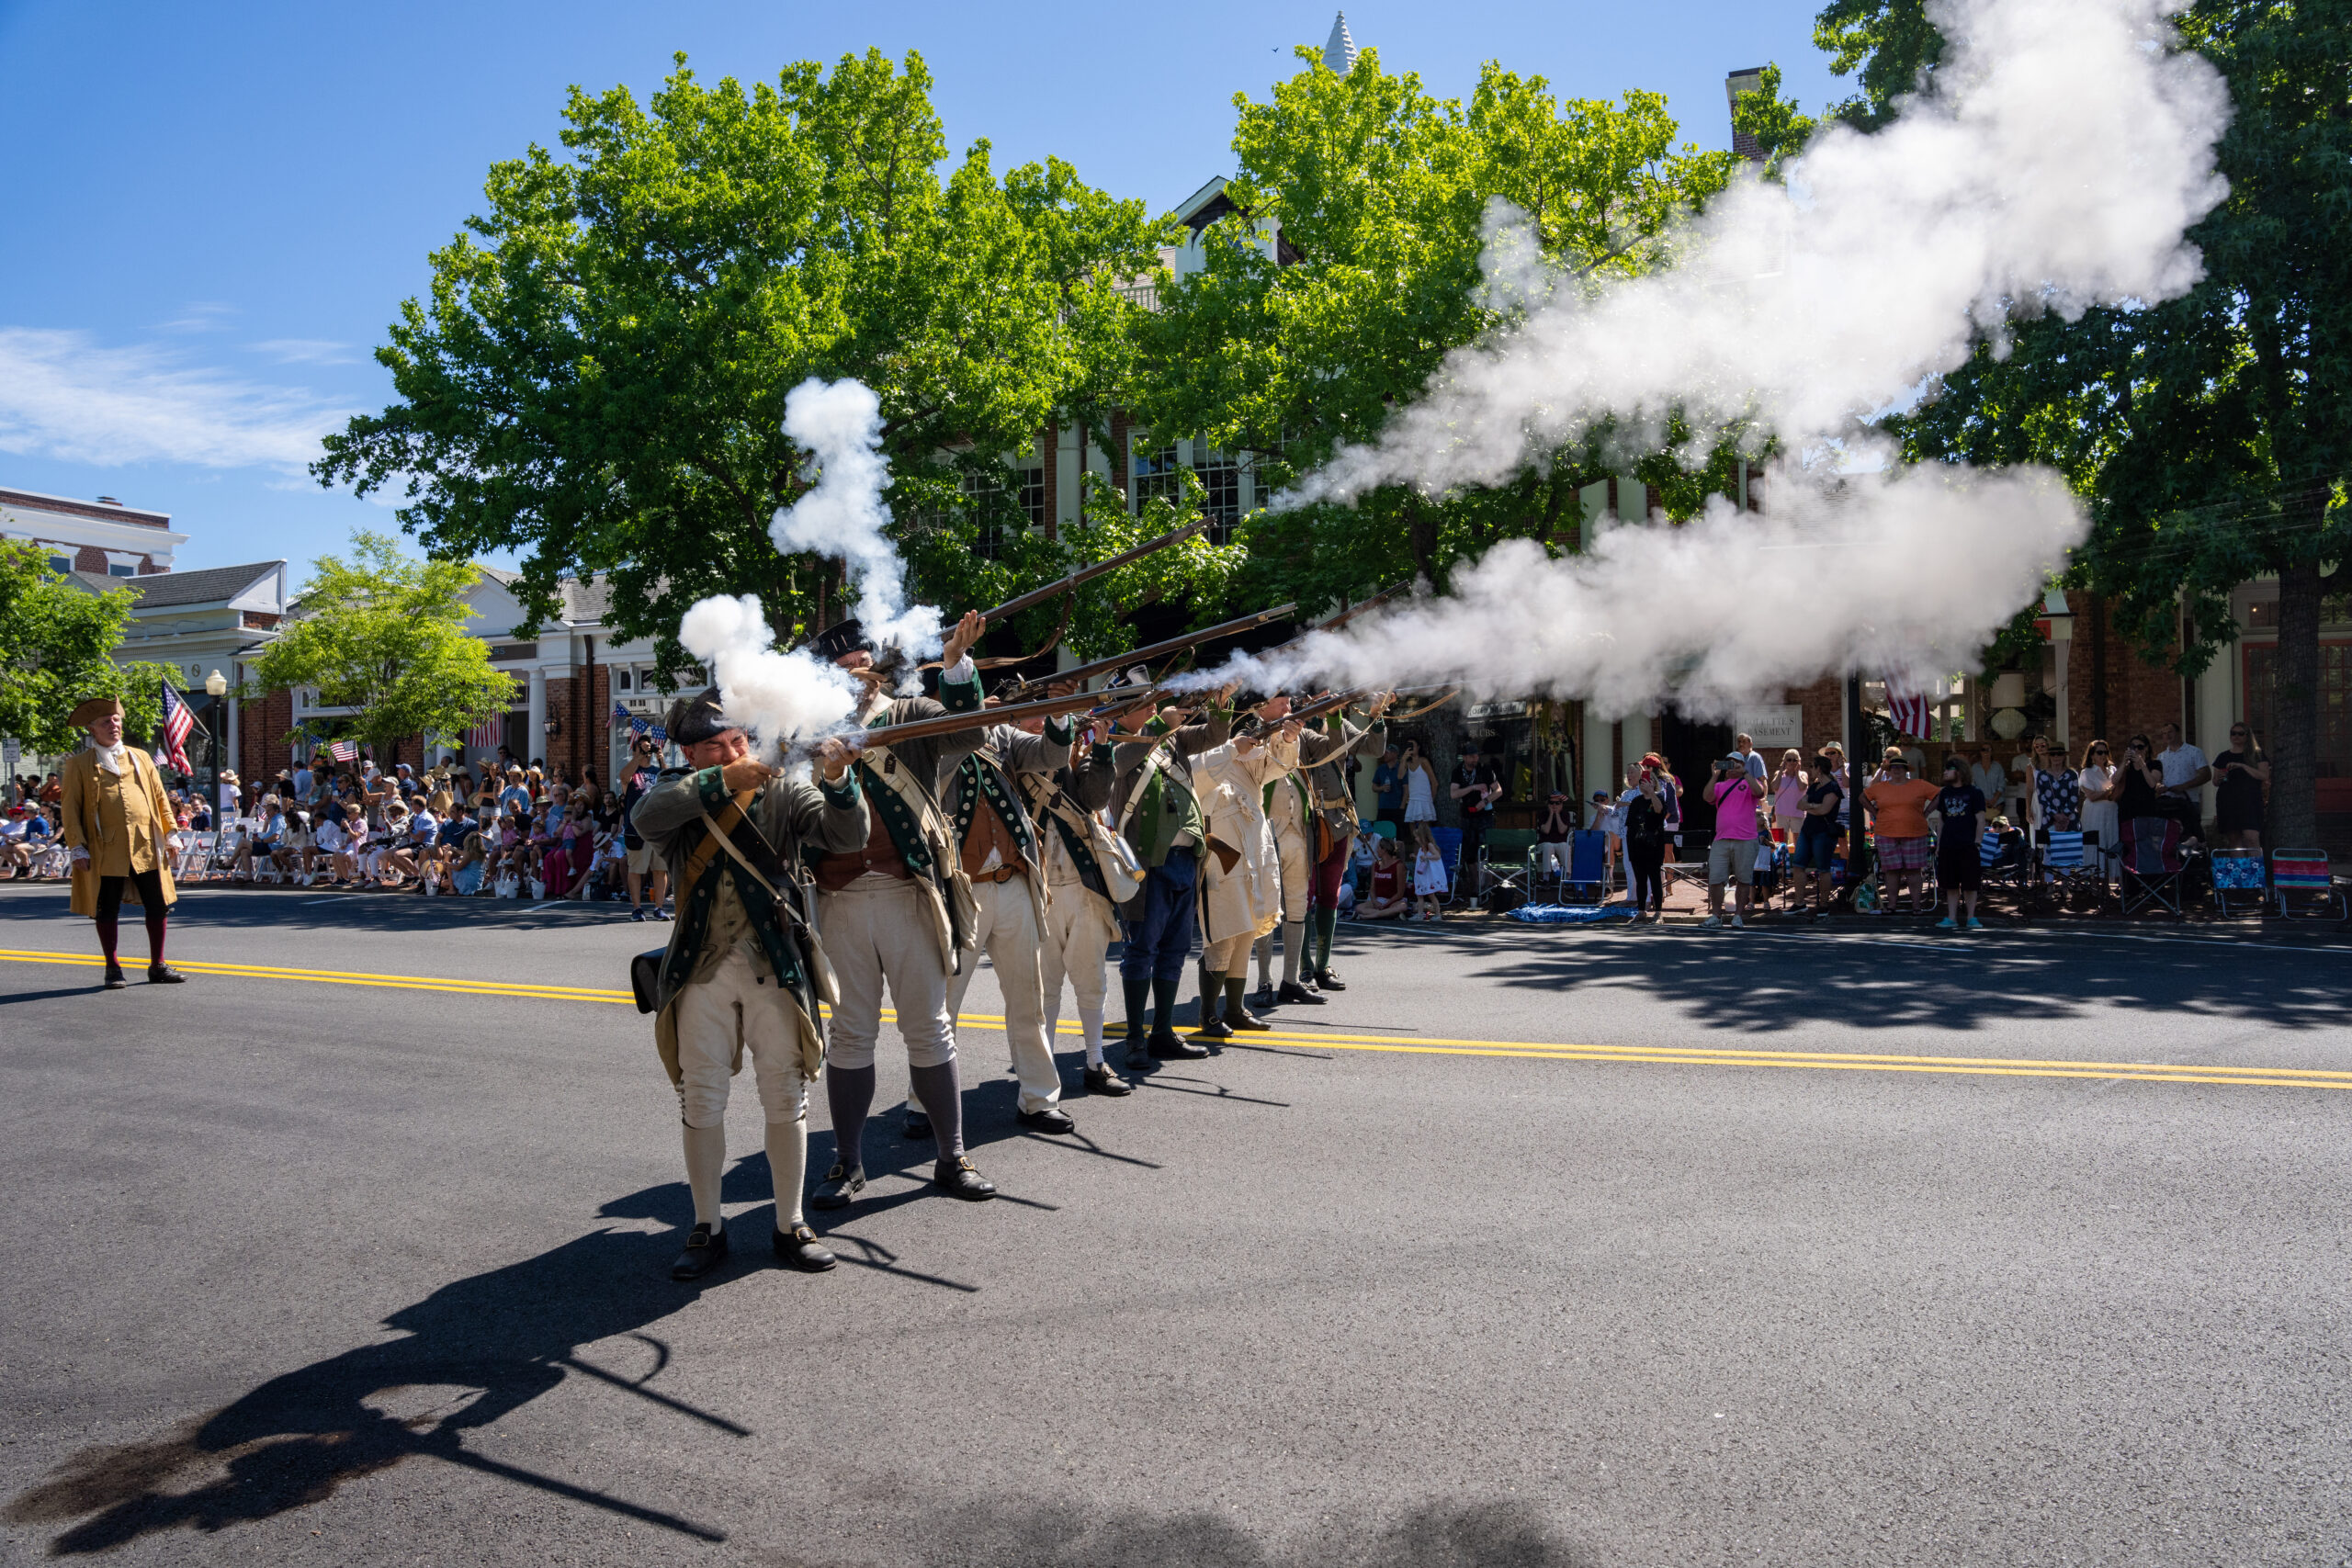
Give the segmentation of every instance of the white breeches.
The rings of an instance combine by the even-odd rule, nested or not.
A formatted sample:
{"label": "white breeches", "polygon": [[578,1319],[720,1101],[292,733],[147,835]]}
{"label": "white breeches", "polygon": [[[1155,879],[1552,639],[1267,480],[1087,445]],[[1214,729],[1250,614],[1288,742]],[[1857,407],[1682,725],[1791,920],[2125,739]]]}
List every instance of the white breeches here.
{"label": "white breeches", "polygon": [[836,976],[840,1001],[830,1020],[828,1057],[838,1066],[852,1068],[873,1066],[886,985],[911,1066],[936,1066],[954,1059],[955,1039],[947,996],[947,976],[923,891],[910,880],[864,879],[837,893],[822,893],[819,899],[820,938]]}
{"label": "white breeches", "polygon": [[738,943],[706,979],[688,983],[678,994],[674,1019],[683,1080],[679,1089],[683,1119],[689,1128],[722,1127],[739,1046],[752,1060],[765,1119],[770,1122],[791,1122],[804,1116],[807,1087],[800,1071],[801,1056],[790,993],[761,976],[749,953]]}
{"label": "white breeches", "polygon": [[[973,890],[978,913],[977,940],[993,967],[1005,1008],[1004,1026],[1020,1082],[1020,1109],[1025,1111],[1042,1111],[1057,1103],[1062,1086],[1045,1029],[1041,991],[1041,946],[1044,941],[1027,884],[1021,876],[1001,882],[976,884]],[[958,1014],[978,961],[974,960],[949,982],[948,1007],[951,1014]]]}

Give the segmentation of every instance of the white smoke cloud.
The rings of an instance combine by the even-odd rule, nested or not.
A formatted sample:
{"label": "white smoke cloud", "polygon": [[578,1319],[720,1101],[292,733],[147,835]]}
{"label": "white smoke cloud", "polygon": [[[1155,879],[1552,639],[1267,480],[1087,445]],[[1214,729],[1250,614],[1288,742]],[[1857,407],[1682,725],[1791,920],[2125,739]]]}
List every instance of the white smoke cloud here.
{"label": "white smoke cloud", "polygon": [[1681,526],[1620,527],[1602,534],[1586,553],[1552,561],[1533,540],[1508,541],[1454,577],[1452,592],[1380,613],[1375,629],[1317,633],[1267,659],[1242,657],[1195,682],[1239,679],[1256,690],[1282,690],[1308,678],[1343,687],[1420,682],[1462,684],[1475,694],[1588,699],[1606,714],[1639,713],[1666,691],[1693,717],[1724,717],[1753,694],[1808,683],[1825,671],[1857,669],[1923,690],[1932,678],[1972,662],[1990,628],[2005,623],[2079,534],[2079,512],[2058,477],[2040,468],[1992,475],[1935,465],[1849,475],[1833,492],[1803,483],[1774,487],[1789,502],[1762,517],[1717,498],[1703,515]]}
{"label": "white smoke cloud", "polygon": [[778,651],[757,595],[715,596],[696,603],[683,617],[679,632],[680,646],[704,664],[721,691],[725,712],[746,728],[763,748],[779,748],[798,738],[840,728],[849,717],[862,694],[856,682],[847,673],[800,650]]}
{"label": "white smoke cloud", "polygon": [[[889,474],[881,455],[878,399],[871,389],[852,378],[831,384],[811,377],[787,394],[784,429],[819,468],[818,482],[791,507],[775,512],[769,531],[779,554],[814,553],[842,559],[859,588],[857,616],[870,638],[919,657],[941,649],[944,635],[935,608],[906,603],[904,566],[884,530],[889,516],[880,498]],[[842,726],[864,697],[861,686],[844,671],[799,650],[779,651],[758,596],[705,598],[690,608],[680,624],[679,644],[707,668],[730,717],[741,723],[763,747],[777,748]]]}
{"label": "white smoke cloud", "polygon": [[1457,600],[1370,617],[1260,678],[1344,677],[1351,683],[1461,679],[1482,690],[1588,695],[1631,712],[1672,688],[1694,710],[1850,667],[1917,675],[1961,667],[2082,536],[2082,517],[2052,474],[1856,473],[1867,420],[1906,403],[2017,314],[2170,299],[2199,280],[2202,260],[2183,231],[2225,194],[2212,154],[2230,109],[2219,74],[2195,54],[2173,51],[2172,0],[1930,0],[1951,45],[1934,87],[1876,135],[1826,129],[1778,186],[1745,178],[1670,241],[1671,265],[1634,280],[1572,280],[1546,267],[1509,210],[1491,213],[1486,266],[1489,299],[1526,307],[1522,322],[1494,341],[1457,350],[1374,443],[1344,449],[1276,504],[1351,500],[1375,486],[1404,482],[1431,492],[1503,481],[1541,454],[1616,422],[1628,454],[1660,445],[1669,413],[1691,423],[1693,461],[1735,428],[1755,444],[1772,434],[1804,461],[1776,467],[1768,491],[1771,522],[1719,511],[1680,530],[1653,525],[1605,534],[1587,558],[1549,563],[1530,545],[1502,547],[1458,578]]}
{"label": "white smoke cloud", "polygon": [[816,486],[771,519],[770,536],[780,554],[811,552],[842,559],[859,586],[857,617],[872,639],[922,657],[939,651],[944,638],[937,609],[906,602],[903,563],[884,530],[889,517],[881,498],[889,472],[880,452],[881,426],[878,400],[871,389],[852,378],[830,384],[812,377],[786,395],[785,433],[811,454],[820,471]]}

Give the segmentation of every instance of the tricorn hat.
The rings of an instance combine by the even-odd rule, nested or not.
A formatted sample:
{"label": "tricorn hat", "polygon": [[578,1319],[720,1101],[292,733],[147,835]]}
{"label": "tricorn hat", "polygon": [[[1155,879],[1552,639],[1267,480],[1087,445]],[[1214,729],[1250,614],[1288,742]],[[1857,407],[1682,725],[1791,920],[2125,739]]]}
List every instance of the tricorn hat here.
{"label": "tricorn hat", "polygon": [[678,698],[672,706],[665,728],[670,739],[681,747],[689,747],[710,739],[730,729],[741,728],[725,715],[718,687],[712,685],[696,696]]}
{"label": "tricorn hat", "polygon": [[851,616],[821,631],[805,646],[813,657],[829,664],[847,654],[861,650],[875,653],[875,646],[858,619]]}
{"label": "tricorn hat", "polygon": [[118,696],[96,696],[85,700],[74,707],[68,716],[68,724],[74,728],[85,728],[109,714],[119,715],[123,712],[123,705]]}

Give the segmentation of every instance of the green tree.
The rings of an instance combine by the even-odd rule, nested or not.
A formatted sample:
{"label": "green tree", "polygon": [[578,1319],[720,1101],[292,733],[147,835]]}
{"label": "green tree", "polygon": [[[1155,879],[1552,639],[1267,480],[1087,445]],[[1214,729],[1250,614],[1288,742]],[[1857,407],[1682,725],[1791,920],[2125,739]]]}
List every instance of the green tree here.
{"label": "green tree", "polygon": [[[2352,514],[2344,489],[2352,469],[2352,266],[2342,240],[2352,213],[2352,0],[2198,0],[2179,20],[2183,39],[2223,73],[2235,109],[2218,152],[2231,194],[2189,236],[2205,256],[2206,277],[2184,298],[2151,308],[2093,310],[2073,322],[2048,316],[2020,322],[2004,354],[1984,345],[1912,414],[1894,422],[1913,458],[1960,458],[1981,464],[2046,463],[2064,472],[2089,504],[2094,534],[2073,561],[2073,581],[2116,604],[2119,628],[2185,675],[2199,672],[2237,635],[2227,595],[2250,577],[2278,580],[2278,641],[2270,695],[2271,829],[2276,842],[2314,842],[2321,704],[2319,624],[2327,575],[2352,553]],[[1862,111],[1878,116],[1941,47],[1922,36],[1917,0],[1841,0],[1821,16],[1840,28],[1837,70],[1864,65]]]}
{"label": "green tree", "polygon": [[152,737],[160,722],[162,682],[175,672],[157,663],[115,661],[135,599],[129,588],[96,592],[51,570],[45,549],[34,545],[0,539],[0,736],[11,736],[35,753],[55,754],[75,750],[82,738],[65,723],[71,709],[90,696],[115,695],[124,701],[127,733]]}
{"label": "green tree", "polygon": [[430,299],[408,301],[378,359],[391,371],[399,400],[328,438],[317,478],[402,493],[400,519],[437,556],[517,551],[526,599],[547,614],[561,574],[610,571],[618,632],[662,637],[665,668],[681,658],[670,638],[685,606],[712,592],[759,592],[781,637],[833,617],[842,602],[839,562],[775,553],[766,525],[806,489],[805,457],[781,431],[786,394],[807,377],[858,378],[880,397],[899,535],[920,594],[951,606],[989,603],[1065,571],[1070,554],[1027,528],[1001,458],[1031,446],[1056,413],[1117,383],[1136,308],[1118,288],[1154,262],[1159,231],[1138,203],[1113,201],[1057,159],[996,178],[983,141],[941,175],[947,150],[922,60],[868,54],[788,66],[773,84],[701,85],[684,62],[645,106],[625,89],[571,94],[561,159],[538,146],[491,170],[486,211],[434,257]]}
{"label": "green tree", "polygon": [[296,614],[252,667],[254,687],[260,692],[302,687],[315,688],[322,705],[355,708],[350,728],[379,748],[409,735],[452,738],[507,709],[514,679],[491,665],[488,644],[465,629],[472,612],[463,597],[481,575],[471,564],[409,557],[391,537],[363,531],[354,535],[351,558],[321,557],[298,599]]}
{"label": "green tree", "polygon": [[[1507,201],[1526,216],[1547,263],[1589,274],[1633,274],[1653,264],[1656,240],[1679,215],[1724,186],[1735,160],[1680,145],[1662,96],[1631,91],[1619,103],[1555,99],[1545,82],[1487,64],[1468,104],[1431,96],[1415,73],[1388,74],[1369,49],[1343,76],[1302,48],[1303,71],[1275,85],[1267,103],[1237,96],[1235,211],[1205,231],[1205,267],[1183,279],[1162,278],[1159,312],[1146,328],[1136,412],[1151,429],[1202,436],[1252,460],[1262,483],[1277,487],[1347,443],[1372,439],[1394,406],[1418,396],[1448,351],[1510,324],[1513,307],[1485,291],[1480,265],[1491,203]],[[1553,453],[1510,485],[1435,498],[1401,485],[1372,491],[1349,507],[1321,505],[1256,518],[1246,530],[1250,594],[1319,604],[1416,573],[1442,584],[1450,563],[1512,536],[1549,538],[1579,517],[1578,491],[1625,464],[1604,464],[1597,448]],[[1687,516],[1730,475],[1728,452],[1705,474],[1686,474],[1660,453],[1643,463],[1642,477],[1667,487],[1669,510]],[[1278,254],[1265,240],[1279,224]]]}

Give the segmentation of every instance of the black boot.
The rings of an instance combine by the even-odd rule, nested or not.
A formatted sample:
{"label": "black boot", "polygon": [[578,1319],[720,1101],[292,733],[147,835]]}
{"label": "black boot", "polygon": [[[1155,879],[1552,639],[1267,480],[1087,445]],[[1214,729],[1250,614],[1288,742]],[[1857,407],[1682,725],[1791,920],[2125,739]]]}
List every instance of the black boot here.
{"label": "black boot", "polygon": [[1231,976],[1226,979],[1224,1021],[1230,1032],[1270,1032],[1273,1027],[1250,1013],[1243,1001],[1244,976]]}
{"label": "black boot", "polygon": [[1148,976],[1132,977],[1122,975],[1127,1021],[1125,1041],[1128,1065],[1131,1069],[1146,1069],[1150,1066],[1146,1019],[1152,982]]}
{"label": "black boot", "polygon": [[1224,977],[1203,967],[1198,972],[1200,1021],[1192,1033],[1193,1039],[1223,1041],[1231,1037],[1232,1032],[1220,1019]]}
{"label": "black boot", "polygon": [[1175,1034],[1172,1022],[1179,980],[1154,976],[1150,982],[1152,996],[1152,1027],[1147,1048],[1149,1056],[1164,1059],[1197,1059],[1208,1055],[1205,1048],[1189,1043]]}

